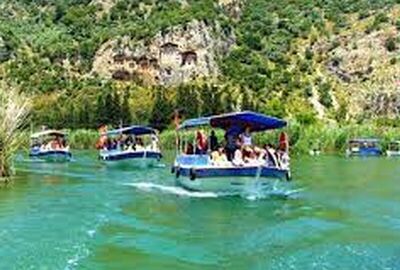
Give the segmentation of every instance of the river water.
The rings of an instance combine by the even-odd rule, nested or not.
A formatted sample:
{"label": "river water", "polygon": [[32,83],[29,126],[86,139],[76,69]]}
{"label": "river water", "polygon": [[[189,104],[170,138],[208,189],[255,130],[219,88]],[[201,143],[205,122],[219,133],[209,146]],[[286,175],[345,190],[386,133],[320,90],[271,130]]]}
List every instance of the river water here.
{"label": "river water", "polygon": [[217,194],[188,192],[175,186],[169,167],[172,158],[167,159],[166,166],[143,171],[117,168],[107,168],[98,162],[94,152],[78,152],[75,162],[68,164],[44,164],[21,161],[17,163],[18,175],[14,184],[0,188],[0,269],[372,269],[400,269],[400,160],[387,158],[349,159],[334,156],[294,158],[292,167],[294,182],[270,193],[241,196],[221,196]]}

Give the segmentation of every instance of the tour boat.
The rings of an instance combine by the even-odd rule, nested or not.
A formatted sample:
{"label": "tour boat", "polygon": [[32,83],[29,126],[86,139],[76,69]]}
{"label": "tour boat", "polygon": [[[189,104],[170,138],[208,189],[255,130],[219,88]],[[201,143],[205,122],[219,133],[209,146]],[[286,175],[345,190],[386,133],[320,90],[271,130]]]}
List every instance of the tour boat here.
{"label": "tour boat", "polygon": [[318,141],[314,142],[314,143],[309,146],[311,146],[309,151],[309,155],[312,156],[320,156],[321,152],[321,146],[319,141]]}
{"label": "tour boat", "polygon": [[356,138],[358,139],[353,139],[348,142],[348,148],[346,151],[347,156],[361,156],[365,157],[370,156],[380,156],[382,153],[380,145],[380,141],[379,139],[371,138]]}
{"label": "tour boat", "polygon": [[386,152],[387,156],[400,156],[400,141],[391,141],[389,144],[388,148]]}
{"label": "tour boat", "polygon": [[44,161],[55,162],[67,162],[72,159],[72,155],[69,149],[69,146],[66,145],[67,134],[62,131],[56,130],[46,130],[31,135],[31,145],[30,154],[29,154],[32,159]]}
{"label": "tour boat", "polygon": [[[185,146],[185,142],[178,140],[177,151],[177,155],[172,169],[178,185],[189,190],[198,191],[225,192],[244,192],[255,187],[260,188],[267,188],[278,180],[289,180],[290,176],[289,159],[288,155],[276,164],[263,160],[252,163],[244,163],[239,165],[232,162],[226,162],[225,164],[215,165],[209,155],[205,154],[191,154],[183,153],[181,148]],[[286,122],[280,119],[249,111],[244,111],[194,119],[184,121],[178,128],[179,134],[191,129],[206,126],[222,129],[226,131],[235,129],[238,134],[243,133],[245,129],[250,129],[251,133],[260,132],[286,127]]]}
{"label": "tour boat", "polygon": [[[99,159],[108,164],[112,164],[132,166],[145,167],[156,165],[160,162],[162,155],[159,148],[158,141],[157,131],[152,128],[144,126],[130,126],[105,132],[101,134],[106,140],[112,140],[113,137],[120,137],[115,140],[115,146],[110,148],[104,145],[104,146],[100,148]],[[149,137],[149,142],[147,146],[141,143],[138,143],[138,141],[142,142],[142,137]],[[125,141],[129,138],[131,138],[129,145],[120,139],[125,137]]]}

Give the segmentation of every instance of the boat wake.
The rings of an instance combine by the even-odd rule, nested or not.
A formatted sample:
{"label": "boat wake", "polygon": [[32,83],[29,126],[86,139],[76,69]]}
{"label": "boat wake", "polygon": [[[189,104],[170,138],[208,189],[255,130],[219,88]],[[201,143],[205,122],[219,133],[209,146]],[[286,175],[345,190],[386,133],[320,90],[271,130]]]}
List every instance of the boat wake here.
{"label": "boat wake", "polygon": [[293,189],[288,183],[284,183],[280,181],[274,181],[276,182],[271,182],[271,184],[267,186],[260,186],[257,182],[253,184],[248,186],[240,195],[245,198],[249,200],[256,200],[270,198],[295,198],[305,189]]}
{"label": "boat wake", "polygon": [[242,193],[222,193],[210,192],[190,191],[178,186],[170,186],[162,185],[154,183],[146,182],[139,182],[137,183],[125,183],[122,185],[130,186],[143,191],[150,192],[160,192],[168,194],[171,194],[183,197],[204,198],[214,198],[230,196],[239,196],[248,200],[256,200],[274,197],[287,198],[293,198],[299,194],[303,189],[290,190],[278,188],[274,186],[272,189],[267,189],[257,190],[249,189]]}
{"label": "boat wake", "polygon": [[180,187],[174,186],[167,186],[153,183],[145,182],[140,182],[136,183],[126,183],[123,185],[131,186],[144,191],[155,191],[155,192],[159,191],[184,197],[206,198],[216,198],[220,196],[221,195],[216,193],[210,192],[203,192],[189,191]]}

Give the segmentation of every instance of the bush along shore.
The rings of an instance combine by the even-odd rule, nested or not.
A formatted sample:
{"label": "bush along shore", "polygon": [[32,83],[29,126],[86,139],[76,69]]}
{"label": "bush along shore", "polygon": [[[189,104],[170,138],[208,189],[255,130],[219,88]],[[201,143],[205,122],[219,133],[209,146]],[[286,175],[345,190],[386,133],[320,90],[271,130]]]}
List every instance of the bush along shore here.
{"label": "bush along shore", "polygon": [[[323,153],[329,153],[336,154],[344,153],[349,139],[361,137],[381,139],[382,148],[386,149],[390,141],[396,140],[400,140],[400,127],[390,126],[382,126],[374,124],[353,124],[343,125],[320,123],[309,125],[302,125],[296,122],[291,122],[285,129],[254,134],[254,144],[261,145],[268,143],[277,144],[280,132],[285,131],[289,136],[291,153],[297,155],[307,154],[311,148],[318,146]],[[72,149],[81,150],[94,149],[99,136],[98,130],[80,129],[68,131],[69,142]],[[172,129],[166,129],[160,133],[160,139],[162,150],[175,150],[176,131]],[[193,140],[195,130],[181,133],[187,140]],[[218,131],[217,135],[221,143],[223,139],[223,131]]]}
{"label": "bush along shore", "polygon": [[26,118],[30,109],[30,104],[28,99],[24,96],[18,93],[18,91],[11,87],[2,83],[0,85],[0,182],[8,182],[13,174],[13,164],[14,156],[21,146],[23,142],[23,135],[21,131],[26,122]]}

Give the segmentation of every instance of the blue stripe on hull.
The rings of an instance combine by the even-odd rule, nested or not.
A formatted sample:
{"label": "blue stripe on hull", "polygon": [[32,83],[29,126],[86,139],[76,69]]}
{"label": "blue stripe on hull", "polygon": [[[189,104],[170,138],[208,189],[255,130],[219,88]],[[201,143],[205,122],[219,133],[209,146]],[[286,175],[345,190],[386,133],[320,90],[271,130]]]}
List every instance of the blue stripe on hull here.
{"label": "blue stripe on hull", "polygon": [[374,156],[380,156],[382,154],[381,150],[377,149],[361,149],[357,152],[352,152],[351,151],[350,156],[359,156],[363,157]]}
{"label": "blue stripe on hull", "polygon": [[125,153],[121,153],[111,154],[113,153],[107,154],[100,154],[100,158],[105,161],[115,161],[133,159],[144,159],[142,158],[159,160],[163,157],[160,153],[156,152],[129,152]]}
{"label": "blue stripe on hull", "polygon": [[[278,169],[276,168],[262,167],[260,173],[258,167],[248,167],[250,168],[242,167],[235,167],[231,168],[179,168],[179,172],[177,172],[177,175],[185,177],[205,178],[216,177],[255,177],[259,174],[260,177],[264,177],[280,179],[286,179],[288,172],[285,170]],[[177,168],[174,169],[177,170]]]}

